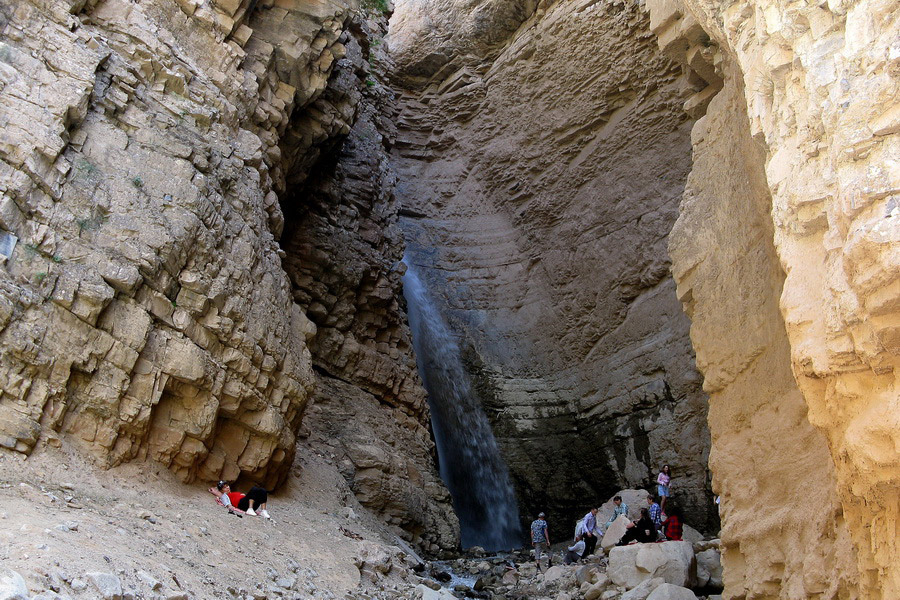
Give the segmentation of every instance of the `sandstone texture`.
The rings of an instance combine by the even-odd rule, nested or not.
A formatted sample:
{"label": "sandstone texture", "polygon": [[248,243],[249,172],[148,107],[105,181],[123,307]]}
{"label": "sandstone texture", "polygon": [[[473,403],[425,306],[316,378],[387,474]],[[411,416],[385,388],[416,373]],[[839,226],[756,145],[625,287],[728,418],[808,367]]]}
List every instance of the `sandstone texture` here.
{"label": "sandstone texture", "polygon": [[[138,457],[156,460],[171,468],[184,481],[248,478],[273,488],[287,477],[303,413],[316,388],[315,365],[356,386],[343,393],[392,407],[372,438],[385,441],[396,430],[404,443],[383,471],[404,484],[399,497],[372,499],[409,538],[419,540],[428,518],[446,523],[428,540],[454,546],[454,521],[434,468],[424,392],[417,378],[399,299],[399,276],[388,275],[401,254],[388,170],[375,114],[386,91],[372,80],[375,47],[385,20],[380,11],[360,12],[355,3],[328,3],[179,0],[163,2],[39,0],[0,5],[0,190],[0,243],[5,249],[0,278],[0,445],[29,454],[42,438],[58,446],[61,432],[107,468]],[[383,482],[370,476],[354,486],[362,497],[377,496]],[[336,218],[342,238],[320,225]]]}
{"label": "sandstone texture", "polygon": [[[517,489],[522,515],[547,509],[551,523],[575,521],[593,503],[624,487],[651,487],[663,462],[673,467],[673,489],[692,523],[702,530],[717,529],[718,519],[708,483],[706,405],[688,336],[689,325],[676,298],[666,247],[690,165],[689,121],[681,106],[702,87],[684,77],[680,66],[660,53],[647,16],[636,5],[613,2],[542,3],[503,44],[465,33],[470,18],[496,19],[499,32],[511,21],[494,13],[494,3],[400,3],[387,40],[402,91],[393,156],[408,254],[455,332]],[[454,60],[425,69],[425,55],[439,38]],[[436,15],[432,21],[418,22],[412,13]],[[568,527],[551,527],[551,535],[568,533]]]}
{"label": "sandstone texture", "polygon": [[[649,1],[651,20],[666,53],[704,71],[713,64],[725,87],[707,89],[708,111],[692,130],[694,165],[686,187],[681,214],[669,241],[678,293],[692,319],[691,335],[710,401],[714,488],[722,493],[724,597],[834,597],[891,598],[900,594],[897,499],[900,480],[898,449],[898,350],[900,225],[898,204],[900,140],[896,100],[898,92],[897,6],[873,1],[806,6],[787,2],[723,3],[688,0],[684,4]],[[697,58],[704,47],[709,64]]]}

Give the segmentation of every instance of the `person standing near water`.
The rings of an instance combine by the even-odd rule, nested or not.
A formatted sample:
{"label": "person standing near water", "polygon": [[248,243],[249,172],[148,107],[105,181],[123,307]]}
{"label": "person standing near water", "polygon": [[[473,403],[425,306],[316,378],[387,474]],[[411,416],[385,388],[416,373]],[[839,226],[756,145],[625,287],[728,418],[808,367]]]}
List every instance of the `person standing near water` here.
{"label": "person standing near water", "polygon": [[621,515],[625,515],[627,517],[629,509],[627,504],[624,503],[620,495],[616,495],[613,500],[615,506],[613,513],[610,518],[606,524],[607,530],[611,524]]}
{"label": "person standing near water", "polygon": [[531,538],[535,553],[535,559],[538,571],[540,571],[540,560],[543,552],[547,551],[548,559],[548,569],[551,563],[550,554],[550,543],[548,531],[548,526],[546,521],[544,512],[540,512],[537,519],[532,522],[531,527]]}

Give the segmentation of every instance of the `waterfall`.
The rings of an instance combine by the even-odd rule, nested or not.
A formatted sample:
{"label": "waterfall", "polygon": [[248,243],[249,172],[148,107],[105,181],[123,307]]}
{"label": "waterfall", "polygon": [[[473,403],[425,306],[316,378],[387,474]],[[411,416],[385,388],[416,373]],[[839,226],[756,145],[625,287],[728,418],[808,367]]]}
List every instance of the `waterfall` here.
{"label": "waterfall", "polygon": [[451,494],[455,511],[460,521],[462,546],[466,548],[478,545],[492,551],[521,546],[522,541],[516,501],[510,478],[487,418],[474,391],[471,380],[463,365],[459,347],[449,328],[429,296],[413,265],[405,258],[408,269],[402,280],[419,372],[427,391],[441,475]]}

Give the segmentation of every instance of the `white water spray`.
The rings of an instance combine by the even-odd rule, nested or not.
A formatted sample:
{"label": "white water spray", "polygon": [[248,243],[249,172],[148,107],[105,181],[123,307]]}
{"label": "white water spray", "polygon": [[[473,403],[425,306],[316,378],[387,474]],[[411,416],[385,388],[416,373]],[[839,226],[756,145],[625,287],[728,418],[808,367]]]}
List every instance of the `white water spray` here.
{"label": "white water spray", "polygon": [[522,541],[516,500],[509,476],[487,418],[474,391],[471,380],[463,365],[460,350],[446,323],[430,298],[414,266],[405,258],[408,269],[403,278],[404,290],[419,372],[427,391],[439,461],[440,473],[452,496],[455,511],[460,521],[462,547],[481,546],[490,551],[508,549],[520,546]]}

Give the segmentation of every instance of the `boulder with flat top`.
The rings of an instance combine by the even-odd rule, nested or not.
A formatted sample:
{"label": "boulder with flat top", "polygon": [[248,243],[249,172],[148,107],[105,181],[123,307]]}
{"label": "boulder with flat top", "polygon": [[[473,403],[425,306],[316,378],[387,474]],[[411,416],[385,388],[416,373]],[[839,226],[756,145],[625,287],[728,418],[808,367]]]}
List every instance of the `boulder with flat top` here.
{"label": "boulder with flat top", "polygon": [[664,582],[683,587],[693,587],[696,582],[696,562],[691,544],[683,541],[671,541],[662,543],[637,544],[611,548],[607,573],[610,579],[617,585],[630,589],[634,588],[647,579],[662,578]]}

